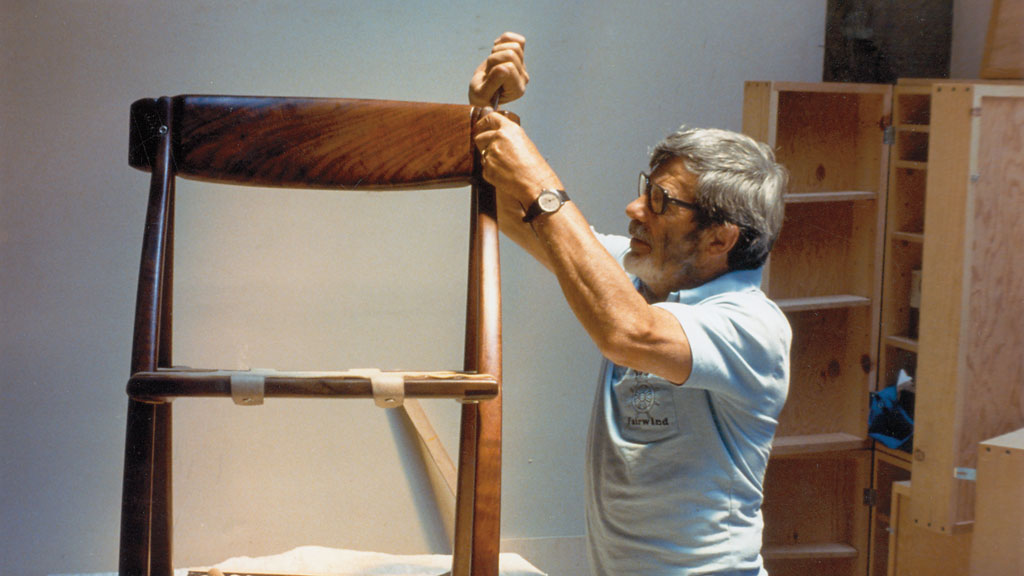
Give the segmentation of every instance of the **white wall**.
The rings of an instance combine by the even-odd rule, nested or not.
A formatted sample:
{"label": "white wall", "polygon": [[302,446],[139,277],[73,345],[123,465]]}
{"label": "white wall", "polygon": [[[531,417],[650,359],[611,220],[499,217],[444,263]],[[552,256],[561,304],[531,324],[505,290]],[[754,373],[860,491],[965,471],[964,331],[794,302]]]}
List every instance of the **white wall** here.
{"label": "white wall", "polygon": [[[820,80],[825,3],[817,0],[447,3],[288,1],[2,1],[0,190],[0,573],[11,576],[116,569],[126,381],[147,176],[127,167],[128,108],[138,98],[191,92],[355,97],[463,102],[468,76],[499,33],[508,28],[526,33],[532,82],[526,99],[512,106],[597,228],[625,232],[623,212],[650,144],[681,123],[740,129],[743,80]],[[464,193],[402,194],[371,203],[367,195],[317,192],[292,196],[261,190],[214,192],[207,187],[180,187],[176,362],[195,366],[336,369],[359,367],[454,368],[460,367],[466,201]],[[429,497],[431,482],[406,424],[366,402],[271,402],[261,408],[178,401],[176,409],[176,558],[179,565],[207,564],[237,554],[269,554],[308,544],[402,552],[445,552],[443,524]],[[505,429],[503,535],[512,539],[582,535],[582,452],[599,357],[561,299],[556,283],[510,244],[504,244],[506,425]],[[457,405],[447,402],[427,405],[451,450],[455,445]]]}

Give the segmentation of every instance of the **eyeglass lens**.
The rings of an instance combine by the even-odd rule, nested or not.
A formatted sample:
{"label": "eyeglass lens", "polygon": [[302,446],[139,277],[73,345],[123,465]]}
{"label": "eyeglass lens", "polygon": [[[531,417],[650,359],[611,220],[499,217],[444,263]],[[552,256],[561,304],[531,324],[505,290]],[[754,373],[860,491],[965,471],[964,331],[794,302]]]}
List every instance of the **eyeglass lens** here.
{"label": "eyeglass lens", "polygon": [[665,207],[665,190],[651,182],[648,175],[640,172],[638,192],[640,196],[647,194],[648,206],[654,214],[663,214]]}

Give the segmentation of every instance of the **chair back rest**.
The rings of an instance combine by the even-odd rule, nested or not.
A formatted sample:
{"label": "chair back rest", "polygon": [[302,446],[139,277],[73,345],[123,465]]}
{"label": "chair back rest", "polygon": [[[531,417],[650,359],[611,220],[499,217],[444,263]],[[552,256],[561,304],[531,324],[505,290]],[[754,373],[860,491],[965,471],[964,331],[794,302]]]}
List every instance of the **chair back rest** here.
{"label": "chair back rest", "polygon": [[147,172],[156,163],[157,143],[162,133],[170,130],[175,175],[200,180],[267,187],[389,189],[452,187],[469,184],[475,167],[472,128],[477,109],[468,105],[329,98],[293,98],[186,95],[171,98],[169,119],[158,99],[137,100],[132,106],[129,164]]}

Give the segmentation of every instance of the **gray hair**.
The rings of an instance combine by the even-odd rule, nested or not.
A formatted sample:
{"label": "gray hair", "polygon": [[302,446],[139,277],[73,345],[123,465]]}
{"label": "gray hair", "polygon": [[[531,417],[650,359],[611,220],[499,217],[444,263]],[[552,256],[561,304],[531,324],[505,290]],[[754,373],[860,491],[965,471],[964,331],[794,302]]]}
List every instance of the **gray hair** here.
{"label": "gray hair", "polygon": [[660,142],[651,153],[650,166],[652,171],[661,164],[673,158],[681,158],[686,168],[698,177],[696,196],[698,226],[705,227],[716,224],[731,223],[739,227],[740,235],[737,243],[727,256],[730,270],[754,269],[763,265],[781,230],[784,213],[784,196],[788,183],[788,173],[784,167],[776,162],[774,154],[768,146],[741,134],[725,130],[690,128],[683,126]]}

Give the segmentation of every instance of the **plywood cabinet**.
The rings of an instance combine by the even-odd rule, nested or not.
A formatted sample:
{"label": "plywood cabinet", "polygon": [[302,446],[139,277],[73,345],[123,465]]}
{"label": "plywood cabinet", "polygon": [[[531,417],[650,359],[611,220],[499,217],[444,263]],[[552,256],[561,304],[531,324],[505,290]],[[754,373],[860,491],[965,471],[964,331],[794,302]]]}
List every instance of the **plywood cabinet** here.
{"label": "plywood cabinet", "polygon": [[[789,401],[782,414],[765,485],[765,555],[771,574],[924,574],[936,568],[926,550],[935,542],[952,551],[940,568],[952,574],[966,568],[973,514],[978,442],[1024,425],[1024,250],[1024,84],[1002,83],[902,80],[896,86],[751,82],[745,85],[743,130],[773,147],[792,175],[784,226],[768,264],[763,288],[785,311],[794,331]],[[901,370],[915,377],[917,388],[913,455],[873,447],[867,436],[869,392],[895,383]],[[900,488],[887,511],[894,483]]]}
{"label": "plywood cabinet", "polygon": [[765,485],[765,559],[771,574],[867,574],[868,559],[869,505],[864,496],[871,484],[871,454],[867,431],[869,396],[876,380],[889,148],[885,133],[891,116],[891,86],[857,84],[749,82],[745,86],[744,132],[774,147],[778,160],[789,169],[791,177],[784,226],[767,265],[764,288],[786,313],[794,332],[789,397],[781,418]]}
{"label": "plywood cabinet", "polygon": [[983,442],[979,448],[976,524],[972,540],[971,557],[971,576],[986,576],[1004,574],[1024,574],[1024,522],[1024,428]]}

